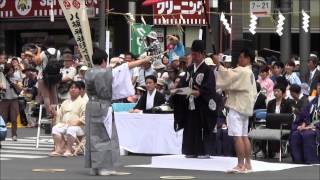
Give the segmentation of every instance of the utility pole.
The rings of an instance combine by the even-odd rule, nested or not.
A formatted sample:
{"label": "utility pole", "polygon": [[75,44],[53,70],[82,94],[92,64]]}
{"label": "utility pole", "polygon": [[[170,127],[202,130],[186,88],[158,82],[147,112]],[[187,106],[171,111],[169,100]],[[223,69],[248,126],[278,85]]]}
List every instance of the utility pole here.
{"label": "utility pole", "polygon": [[100,0],[99,3],[99,47],[104,50],[106,47],[106,41],[105,43],[106,37],[106,14],[105,10],[106,4],[105,0]]}
{"label": "utility pole", "polygon": [[[208,18],[208,25],[206,29],[206,52],[216,53],[219,52],[219,27],[220,29],[219,23],[220,25],[219,15],[206,13],[208,14],[205,15],[210,16],[210,18]],[[209,6],[210,12],[215,11],[213,12],[218,12],[218,0],[214,0],[212,1],[207,1],[207,6]]]}
{"label": "utility pole", "polygon": [[[232,30],[231,34],[231,38],[232,40],[236,40],[243,39],[243,29],[242,16],[234,15],[236,16],[232,16],[232,18],[230,22],[231,24]],[[231,14],[239,14],[243,13],[242,2],[243,4],[242,0],[231,0],[232,3],[231,8]],[[232,46],[233,45],[229,46],[232,47]]]}
{"label": "utility pole", "polygon": [[[308,70],[307,65],[308,60],[310,51],[310,25],[307,32],[302,28],[303,24],[303,16],[301,12],[303,10],[308,14],[310,15],[310,0],[300,0],[299,3],[299,13],[300,11],[299,18],[300,25],[299,44],[299,49],[300,61],[301,65],[300,68],[300,72],[303,78],[305,78],[304,77]],[[310,22],[309,25],[311,24]]]}
{"label": "utility pole", "polygon": [[2,54],[5,50],[5,33],[3,25],[4,24],[0,22],[0,54]]}
{"label": "utility pole", "polygon": [[280,38],[280,58],[283,63],[285,63],[288,61],[291,54],[291,14],[288,13],[291,12],[292,8],[292,1],[290,0],[281,0],[280,9],[283,14],[285,18],[284,24],[283,27],[283,34]]}

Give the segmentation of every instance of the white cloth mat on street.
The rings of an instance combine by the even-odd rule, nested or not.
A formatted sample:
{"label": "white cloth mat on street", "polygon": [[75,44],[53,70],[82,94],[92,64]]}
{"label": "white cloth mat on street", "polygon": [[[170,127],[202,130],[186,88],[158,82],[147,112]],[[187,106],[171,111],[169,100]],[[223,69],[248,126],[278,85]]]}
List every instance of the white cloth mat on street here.
{"label": "white cloth mat on street", "polygon": [[[225,172],[232,169],[237,163],[237,158],[233,157],[227,157],[213,156],[209,159],[186,158],[182,155],[171,155],[169,156],[160,156],[152,157],[152,162],[148,165],[131,165],[126,167],[134,167],[155,168],[178,169],[190,170],[211,171],[216,171]],[[267,162],[252,160],[253,172],[270,171],[276,171],[283,170],[300,167],[309,166],[307,165],[296,164],[274,163]]]}

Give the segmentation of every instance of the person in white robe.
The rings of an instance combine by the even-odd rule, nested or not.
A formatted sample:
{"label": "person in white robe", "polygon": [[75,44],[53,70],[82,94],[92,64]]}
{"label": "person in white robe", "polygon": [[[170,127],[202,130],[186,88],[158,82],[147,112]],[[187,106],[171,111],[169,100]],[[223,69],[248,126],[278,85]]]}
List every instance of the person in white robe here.
{"label": "person in white robe", "polygon": [[[63,156],[67,157],[69,156],[73,156],[73,149],[72,147],[76,140],[77,139],[81,139],[84,135],[85,115],[85,111],[86,103],[83,99],[80,94],[80,90],[81,86],[78,82],[72,82],[69,92],[70,96],[70,99],[65,100],[58,109],[56,115],[56,123],[52,129],[53,140],[54,138],[55,150],[48,155],[50,156]],[[66,140],[65,138],[66,135]]]}

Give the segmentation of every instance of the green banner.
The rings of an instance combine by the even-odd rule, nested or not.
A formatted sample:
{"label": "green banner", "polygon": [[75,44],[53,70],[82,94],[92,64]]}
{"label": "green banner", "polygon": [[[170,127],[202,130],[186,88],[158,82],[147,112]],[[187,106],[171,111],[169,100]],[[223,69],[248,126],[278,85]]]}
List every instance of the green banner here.
{"label": "green banner", "polygon": [[133,24],[131,27],[131,52],[136,55],[140,55],[145,52],[144,49],[144,40],[151,30],[151,26],[149,25],[140,24],[136,23],[138,24]]}

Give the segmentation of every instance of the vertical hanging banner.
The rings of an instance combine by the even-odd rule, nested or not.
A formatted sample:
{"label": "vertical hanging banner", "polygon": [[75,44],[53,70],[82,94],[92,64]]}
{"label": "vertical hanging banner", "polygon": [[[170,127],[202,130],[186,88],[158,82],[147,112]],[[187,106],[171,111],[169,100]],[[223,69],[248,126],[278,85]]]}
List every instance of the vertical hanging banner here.
{"label": "vertical hanging banner", "polygon": [[146,37],[151,31],[151,26],[149,25],[140,24],[136,23],[138,24],[133,24],[131,27],[131,52],[136,55],[139,55],[145,52],[145,41]]}
{"label": "vertical hanging banner", "polygon": [[63,11],[64,16],[73,34],[74,38],[78,45],[80,50],[81,55],[83,59],[88,67],[92,67],[92,56],[93,52],[91,34],[89,22],[87,13],[86,9],[85,0],[59,0],[59,3]]}

